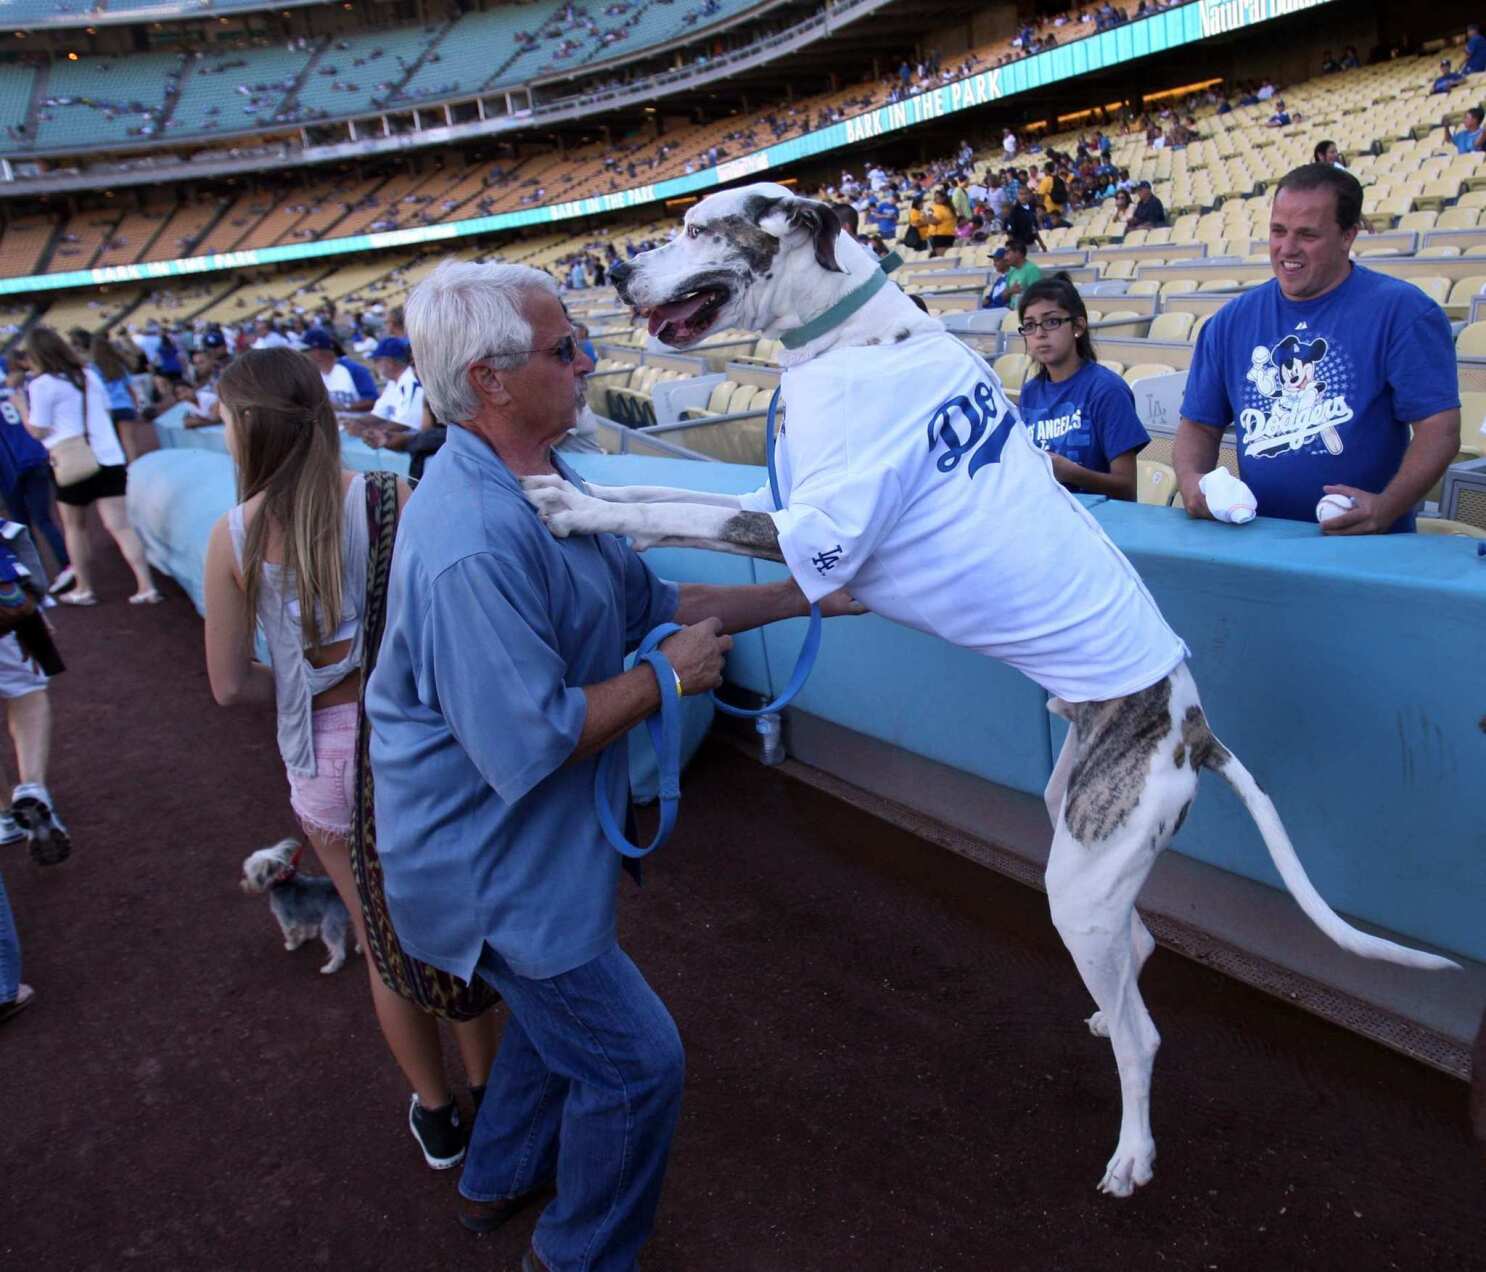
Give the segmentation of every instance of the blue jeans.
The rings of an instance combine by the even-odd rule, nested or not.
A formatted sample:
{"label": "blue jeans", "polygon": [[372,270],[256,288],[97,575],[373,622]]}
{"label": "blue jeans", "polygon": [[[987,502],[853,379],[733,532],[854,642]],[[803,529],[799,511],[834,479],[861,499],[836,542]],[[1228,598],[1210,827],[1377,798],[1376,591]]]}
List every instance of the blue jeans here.
{"label": "blue jeans", "polygon": [[543,981],[518,977],[488,946],[476,970],[504,996],[510,1014],[474,1128],[459,1188],[467,1199],[486,1201],[516,1197],[556,1180],[557,1196],[544,1211],[533,1234],[533,1248],[552,1272],[630,1272],[653,1227],[672,1138],[678,1121],[684,1074],[683,1048],[672,1017],[627,955],[616,947],[573,970]]}
{"label": "blue jeans", "polygon": [[13,916],[3,882],[0,876],[0,1003],[9,1003],[17,997],[21,970],[21,953]]}
{"label": "blue jeans", "polygon": [[7,501],[12,519],[23,523],[43,536],[50,547],[61,569],[67,568],[70,563],[63,535],[52,517],[53,482],[50,467],[38,466],[21,471],[17,476],[15,489]]}

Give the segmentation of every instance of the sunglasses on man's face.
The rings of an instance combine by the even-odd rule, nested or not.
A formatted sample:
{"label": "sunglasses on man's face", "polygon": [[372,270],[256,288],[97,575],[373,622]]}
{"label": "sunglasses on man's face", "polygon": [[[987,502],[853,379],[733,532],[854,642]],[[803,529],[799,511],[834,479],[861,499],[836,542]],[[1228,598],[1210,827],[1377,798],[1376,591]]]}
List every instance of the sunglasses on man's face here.
{"label": "sunglasses on man's face", "polygon": [[576,359],[578,352],[578,346],[576,337],[570,333],[560,339],[555,346],[537,349],[514,350],[509,352],[520,354],[531,354],[544,353],[555,357],[559,363],[565,366],[571,365]]}

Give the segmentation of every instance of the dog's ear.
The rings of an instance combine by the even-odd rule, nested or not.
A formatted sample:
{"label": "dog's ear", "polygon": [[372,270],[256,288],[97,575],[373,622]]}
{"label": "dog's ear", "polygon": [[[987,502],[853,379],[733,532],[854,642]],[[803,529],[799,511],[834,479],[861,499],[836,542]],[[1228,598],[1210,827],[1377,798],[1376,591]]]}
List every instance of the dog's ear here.
{"label": "dog's ear", "polygon": [[791,197],[773,197],[753,195],[745,205],[744,214],[762,229],[781,239],[789,232],[803,230],[811,235],[816,261],[823,269],[833,272],[844,272],[836,261],[835,244],[840,231],[840,218],[829,204],[813,200]]}
{"label": "dog's ear", "polygon": [[809,199],[794,199],[787,208],[791,227],[808,231],[812,236],[816,261],[824,269],[831,272],[844,272],[836,261],[835,246],[841,230],[841,222],[836,212],[829,204]]}

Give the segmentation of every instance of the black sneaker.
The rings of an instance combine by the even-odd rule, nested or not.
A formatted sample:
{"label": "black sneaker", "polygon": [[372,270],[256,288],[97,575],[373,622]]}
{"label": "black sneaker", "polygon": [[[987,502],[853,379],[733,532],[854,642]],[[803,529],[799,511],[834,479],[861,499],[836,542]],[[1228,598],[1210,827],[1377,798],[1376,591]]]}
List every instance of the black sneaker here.
{"label": "black sneaker", "polygon": [[466,1151],[467,1133],[461,1122],[457,1105],[452,1101],[442,1108],[430,1109],[423,1107],[416,1093],[411,1096],[409,1115],[409,1127],[429,1167],[436,1170],[447,1170],[457,1165],[463,1160]]}
{"label": "black sneaker", "polygon": [[26,784],[16,788],[13,798],[11,814],[29,839],[32,858],[40,866],[59,864],[67,859],[71,850],[70,834],[51,806],[49,796],[43,787],[35,784]]}

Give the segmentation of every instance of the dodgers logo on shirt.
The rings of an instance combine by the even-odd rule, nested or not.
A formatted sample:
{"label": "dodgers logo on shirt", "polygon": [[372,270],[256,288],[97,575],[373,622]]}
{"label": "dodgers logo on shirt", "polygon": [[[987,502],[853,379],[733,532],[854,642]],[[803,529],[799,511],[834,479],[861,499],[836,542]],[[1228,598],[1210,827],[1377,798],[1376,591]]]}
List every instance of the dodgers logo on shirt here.
{"label": "dodgers logo on shirt", "polygon": [[1272,347],[1255,346],[1246,376],[1248,405],[1238,413],[1243,453],[1250,458],[1271,458],[1298,451],[1341,455],[1345,445],[1338,427],[1353,419],[1354,411],[1344,395],[1352,379],[1350,360],[1336,343],[1322,336],[1312,337],[1303,323]]}
{"label": "dodgers logo on shirt", "polygon": [[[975,386],[971,396],[957,394],[945,400],[931,412],[928,422],[928,444],[931,454],[941,441],[947,449],[935,462],[941,473],[952,473],[966,454],[973,453],[965,471],[971,479],[985,464],[999,462],[1008,435],[1016,417],[1003,397],[987,382],[982,381]],[[966,431],[963,440],[955,425],[956,412],[962,417]]]}

